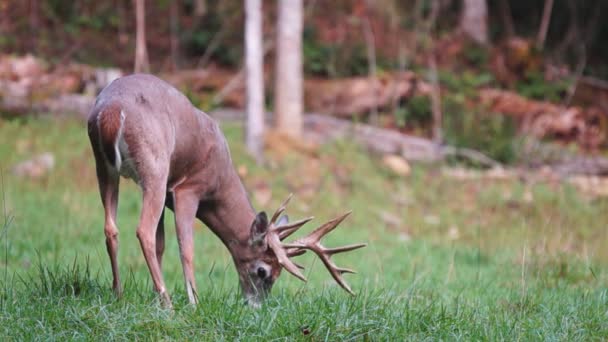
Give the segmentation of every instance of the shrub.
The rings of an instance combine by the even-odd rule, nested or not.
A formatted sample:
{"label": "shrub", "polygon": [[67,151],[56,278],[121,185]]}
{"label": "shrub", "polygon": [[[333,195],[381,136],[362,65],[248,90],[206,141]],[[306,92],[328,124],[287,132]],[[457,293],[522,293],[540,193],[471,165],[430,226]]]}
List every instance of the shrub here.
{"label": "shrub", "polygon": [[444,131],[446,143],[454,146],[473,149],[481,152],[493,159],[506,164],[515,162],[517,158],[517,149],[518,141],[516,124],[511,118],[500,114],[479,112],[479,109],[469,110],[457,99],[446,97],[446,101],[444,117]]}

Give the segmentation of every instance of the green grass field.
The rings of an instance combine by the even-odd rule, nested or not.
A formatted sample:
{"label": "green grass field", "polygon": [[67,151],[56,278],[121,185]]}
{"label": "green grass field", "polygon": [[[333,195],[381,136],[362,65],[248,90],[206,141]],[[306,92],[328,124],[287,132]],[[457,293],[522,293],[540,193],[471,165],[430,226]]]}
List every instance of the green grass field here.
{"label": "green grass field", "polygon": [[[358,296],[352,297],[336,286],[319,261],[310,256],[301,257],[310,281],[305,284],[284,272],[273,288],[273,295],[258,311],[244,305],[238,292],[237,279],[229,254],[219,240],[200,223],[196,228],[196,271],[201,303],[196,308],[187,304],[171,215],[167,215],[167,247],[162,269],[176,308],[172,312],[159,308],[135,233],[141,194],[131,181],[122,180],[118,219],[120,244],[119,261],[126,292],[120,300],[112,295],[110,267],[104,244],[103,212],[96,186],[94,167],[84,123],[63,119],[42,118],[25,120],[0,120],[0,165],[3,176],[3,223],[0,239],[0,334],[3,340],[250,340],[295,339],[332,340],[608,340],[608,200],[585,197],[569,186],[554,184],[525,184],[517,180],[493,181],[464,181],[445,178],[437,167],[416,167],[408,179],[394,176],[376,159],[346,140],[323,147],[317,160],[302,156],[270,157],[266,167],[257,167],[244,151],[238,126],[224,126],[236,165],[246,171],[245,184],[252,191],[264,184],[270,185],[273,197],[264,209],[272,212],[291,191],[296,195],[287,211],[293,219],[310,215],[318,217],[303,231],[348,209],[354,212],[325,242],[332,245],[367,241],[369,247],[336,258],[339,265],[355,268],[360,273],[346,277]],[[55,155],[56,166],[49,175],[37,180],[20,179],[10,173],[11,165],[47,150]],[[400,219],[402,223],[390,224],[386,216]]]}

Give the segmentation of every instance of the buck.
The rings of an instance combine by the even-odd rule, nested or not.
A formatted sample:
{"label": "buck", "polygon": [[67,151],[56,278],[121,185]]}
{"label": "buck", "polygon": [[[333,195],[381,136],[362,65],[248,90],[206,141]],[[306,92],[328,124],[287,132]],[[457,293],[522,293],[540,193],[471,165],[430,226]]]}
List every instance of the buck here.
{"label": "buck", "polygon": [[353,293],[343,278],[343,273],[355,273],[349,269],[336,266],[330,258],[334,254],[353,250],[366,245],[358,244],[336,248],[326,248],[320,243],[321,238],[331,231],[345,219],[348,213],[325,223],[306,236],[289,243],[282,242],[313,217],[290,223],[286,216],[282,216],[289,198],[280,207],[269,220],[264,211],[256,214],[238,175],[233,167],[229,149],[217,123],[203,112],[195,108],[185,96],[169,84],[151,75],[136,74],[116,79],[100,93],[89,115],[88,132],[94,156],[101,199],[105,212],[104,232],[113,275],[113,289],[119,297],[122,292],[117,259],[118,235],[116,220],[120,176],[133,179],[141,188],[143,199],[139,222],[136,233],[154,285],[163,305],[170,307],[171,301],[166,289],[161,270],[165,242],[164,235],[164,211],[166,206],[174,211],[176,232],[186,289],[190,304],[198,302],[193,265],[194,252],[193,225],[196,217],[217,235],[230,252],[238,273],[241,290],[247,302],[257,307],[268,294],[283,268],[301,280],[306,281],[297,264],[291,258],[312,250],[319,257],[337,283],[349,293]]}

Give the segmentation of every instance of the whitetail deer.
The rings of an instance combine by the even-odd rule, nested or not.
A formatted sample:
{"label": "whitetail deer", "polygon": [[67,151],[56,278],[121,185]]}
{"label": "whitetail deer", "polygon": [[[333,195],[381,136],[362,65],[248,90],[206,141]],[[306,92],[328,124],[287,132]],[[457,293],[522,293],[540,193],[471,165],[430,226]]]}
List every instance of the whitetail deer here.
{"label": "whitetail deer", "polygon": [[121,286],[117,258],[118,245],[116,219],[120,175],[132,179],[142,188],[143,200],[137,235],[154,284],[163,304],[171,307],[161,270],[161,263],[164,250],[164,206],[174,210],[177,236],[188,298],[191,303],[197,303],[197,297],[193,265],[194,248],[193,239],[193,224],[196,216],[217,235],[229,250],[239,275],[240,285],[247,302],[256,307],[265,298],[283,268],[300,279],[305,280],[297,265],[289,259],[310,250],[317,254],[339,285],[351,294],[351,290],[342,277],[343,273],[354,273],[348,269],[338,267],[329,259],[333,254],[353,250],[366,245],[360,244],[336,248],[326,248],[320,244],[321,238],[336,227],[349,214],[343,215],[324,224],[305,237],[286,244],[281,242],[312,218],[288,223],[285,215],[278,219],[285,209],[286,201],[269,220],[263,211],[256,215],[232,163],[227,143],[216,122],[204,113],[195,108],[185,96],[169,84],[153,76],[137,74],[117,79],[100,93],[90,113],[88,124],[88,132],[95,158],[99,187],[105,214],[105,232],[107,249],[111,262],[114,291],[120,296]]}

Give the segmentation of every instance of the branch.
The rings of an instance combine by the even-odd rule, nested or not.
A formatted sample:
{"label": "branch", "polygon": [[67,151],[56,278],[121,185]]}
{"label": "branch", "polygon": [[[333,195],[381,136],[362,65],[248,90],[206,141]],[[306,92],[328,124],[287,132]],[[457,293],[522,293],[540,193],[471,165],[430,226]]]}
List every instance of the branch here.
{"label": "branch", "polygon": [[378,123],[377,82],[376,71],[377,67],[375,46],[375,40],[371,24],[367,15],[363,20],[363,28],[366,44],[369,69],[369,76],[372,83],[372,96],[373,98],[371,110],[371,123],[375,125],[378,125]]}
{"label": "branch", "polygon": [[541,23],[538,34],[537,39],[536,45],[538,49],[542,49],[544,45],[546,38],[550,22],[551,15],[553,7],[554,0],[545,0],[545,2],[542,16]]}
{"label": "branch", "polygon": [[503,165],[484,154],[478,151],[472,149],[464,148],[449,146],[442,146],[440,152],[442,157],[453,156],[461,157],[477,163],[484,166],[492,168],[499,168],[503,167]]}

